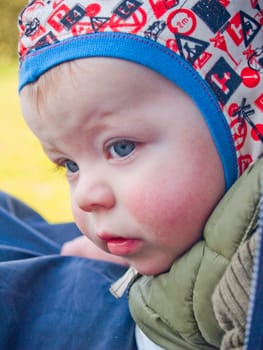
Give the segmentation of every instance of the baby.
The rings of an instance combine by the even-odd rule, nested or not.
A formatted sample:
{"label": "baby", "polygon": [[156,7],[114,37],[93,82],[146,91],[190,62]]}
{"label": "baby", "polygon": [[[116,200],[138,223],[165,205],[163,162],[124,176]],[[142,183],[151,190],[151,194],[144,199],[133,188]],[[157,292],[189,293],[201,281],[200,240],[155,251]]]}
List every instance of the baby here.
{"label": "baby", "polygon": [[[263,129],[261,76],[262,68],[262,57],[259,50],[262,44],[262,16],[259,2],[201,1],[161,1],[113,0],[92,2],[87,0],[63,0],[51,1],[37,0],[30,2],[21,14],[19,21],[20,33],[19,51],[21,63],[19,75],[19,87],[22,110],[26,122],[40,141],[47,156],[57,165],[66,168],[66,175],[70,186],[72,209],[76,224],[89,241],[85,239],[85,256],[113,261],[130,266],[146,278],[146,283],[168,274],[172,265],[202,239],[204,226],[217,203],[248,167],[255,162],[262,151],[261,133]],[[138,331],[138,348],[146,341],[150,348],[173,348],[162,328],[161,335],[154,337],[141,322]],[[183,346],[181,339],[177,345],[179,349],[212,348],[219,345],[212,342],[191,344],[188,338]]]}

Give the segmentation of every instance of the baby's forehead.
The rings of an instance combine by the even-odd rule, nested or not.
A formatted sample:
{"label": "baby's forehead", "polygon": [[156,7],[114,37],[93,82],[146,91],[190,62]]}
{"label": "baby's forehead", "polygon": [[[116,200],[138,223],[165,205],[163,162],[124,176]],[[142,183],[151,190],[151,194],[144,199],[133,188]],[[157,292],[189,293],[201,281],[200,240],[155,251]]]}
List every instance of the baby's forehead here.
{"label": "baby's forehead", "polygon": [[[161,122],[170,124],[176,120],[181,122],[185,119],[179,113],[184,114],[185,106],[192,106],[191,112],[195,113],[198,109],[190,97],[165,78],[153,71],[135,63],[111,58],[91,58],[66,63],[56,67],[42,75],[38,81],[25,87],[21,93],[22,106],[28,104],[25,116],[29,123],[36,129],[47,128],[44,126],[50,123],[58,130],[62,125],[73,132],[79,132],[79,125],[86,131],[114,126],[114,128],[126,128],[135,126],[138,130],[145,128],[149,130],[149,125],[154,126]],[[169,120],[166,107],[169,106],[171,117]]]}
{"label": "baby's forehead", "polygon": [[69,61],[58,65],[52,68],[41,75],[37,81],[26,86],[23,90],[28,90],[28,86],[34,92],[33,99],[37,98],[39,103],[48,103],[48,96],[53,95],[59,95],[63,99],[69,87],[73,87],[81,92],[80,86],[85,85],[87,90],[92,94],[92,89],[95,94],[102,93],[109,89],[115,91],[119,94],[118,96],[120,103],[128,103],[124,101],[125,95],[120,93],[120,89],[116,89],[117,86],[125,89],[129,88],[132,91],[131,98],[136,98],[135,103],[139,103],[140,98],[147,98],[146,92],[164,89],[168,91],[173,90],[179,90],[179,87],[158,73],[142,65],[126,60],[107,57],[93,57],[91,58],[86,58]]}

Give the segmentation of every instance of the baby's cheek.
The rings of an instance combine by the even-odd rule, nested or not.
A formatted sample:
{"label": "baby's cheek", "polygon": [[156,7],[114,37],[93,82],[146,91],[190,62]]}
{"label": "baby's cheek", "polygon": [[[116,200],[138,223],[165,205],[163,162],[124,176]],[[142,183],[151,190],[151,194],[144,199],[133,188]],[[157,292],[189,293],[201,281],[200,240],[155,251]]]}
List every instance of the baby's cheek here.
{"label": "baby's cheek", "polygon": [[148,183],[143,186],[134,188],[126,195],[125,203],[131,215],[135,218],[137,222],[143,224],[152,230],[162,230],[166,228],[166,231],[173,227],[178,221],[178,216],[182,218],[183,212],[182,203],[178,203],[177,198],[181,198],[168,186],[169,190],[161,186],[154,185],[154,183],[149,181]]}
{"label": "baby's cheek", "polygon": [[83,216],[83,211],[80,210],[76,205],[72,204],[72,212],[74,220],[79,229],[82,233],[83,234],[87,235],[87,223],[84,214]]}

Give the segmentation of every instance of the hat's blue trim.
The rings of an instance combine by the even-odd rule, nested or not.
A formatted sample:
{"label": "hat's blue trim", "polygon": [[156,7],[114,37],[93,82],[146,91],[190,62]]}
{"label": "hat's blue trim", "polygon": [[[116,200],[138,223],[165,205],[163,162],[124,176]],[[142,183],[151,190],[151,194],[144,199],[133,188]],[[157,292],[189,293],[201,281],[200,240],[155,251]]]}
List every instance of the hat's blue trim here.
{"label": "hat's blue trim", "polygon": [[101,33],[89,34],[71,38],[52,45],[39,49],[28,54],[21,65],[19,77],[19,92],[27,84],[36,81],[44,72],[57,65],[64,62],[80,58],[91,57],[113,57],[132,61],[143,65],[159,73],[177,85],[190,95],[198,106],[208,126],[215,144],[219,153],[224,170],[226,189],[228,189],[238,177],[237,170],[237,161],[235,149],[229,126],[219,106],[217,99],[208,85],[201,77],[186,61],[166,47],[152,40],[135,35],[124,33],[105,32]]}

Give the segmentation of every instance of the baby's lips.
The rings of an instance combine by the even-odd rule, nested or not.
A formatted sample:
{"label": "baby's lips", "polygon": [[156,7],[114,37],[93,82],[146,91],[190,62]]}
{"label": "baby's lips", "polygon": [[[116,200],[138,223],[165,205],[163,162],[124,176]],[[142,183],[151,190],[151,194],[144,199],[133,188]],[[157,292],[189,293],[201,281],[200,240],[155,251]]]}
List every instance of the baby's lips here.
{"label": "baby's lips", "polygon": [[100,239],[106,242],[108,250],[111,254],[120,256],[124,256],[136,253],[142,245],[142,241],[140,239],[132,238],[128,238],[117,236],[112,235],[112,234],[105,233],[101,233],[97,235]]}

